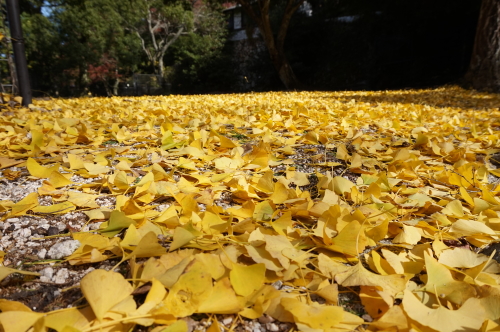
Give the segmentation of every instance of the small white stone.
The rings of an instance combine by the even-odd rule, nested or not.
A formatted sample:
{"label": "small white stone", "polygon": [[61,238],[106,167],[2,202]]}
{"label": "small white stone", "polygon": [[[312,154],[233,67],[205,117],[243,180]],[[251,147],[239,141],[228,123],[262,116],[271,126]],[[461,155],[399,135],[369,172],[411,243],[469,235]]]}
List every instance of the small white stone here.
{"label": "small white stone", "polygon": [[54,273],[54,269],[50,267],[47,267],[40,271],[40,273],[41,277],[45,277],[49,279],[49,280],[52,279]]}
{"label": "small white stone", "polygon": [[38,258],[42,260],[44,260],[46,256],[47,252],[48,251],[44,248],[40,250],[37,254]]}
{"label": "small white stone", "polygon": [[44,276],[40,276],[40,281],[43,282],[51,282],[51,279]]}
{"label": "small white stone", "polygon": [[279,331],[279,327],[274,323],[270,323],[266,324],[266,326],[267,330],[275,332]]}
{"label": "small white stone", "polygon": [[28,238],[31,236],[31,230],[28,228],[24,228],[23,230],[22,228],[20,232],[23,237]]}
{"label": "small white stone", "polygon": [[275,289],[280,290],[283,285],[283,282],[279,280],[275,282],[272,285]]}
{"label": "small white stone", "polygon": [[253,326],[252,332],[259,332],[261,331],[261,327],[260,323],[256,322],[255,322]]}
{"label": "small white stone", "polygon": [[56,244],[51,247],[48,252],[48,256],[53,259],[60,259],[70,255],[78,248],[79,248],[81,244],[79,241],[75,240],[68,240]]}
{"label": "small white stone", "polygon": [[365,322],[372,322],[373,320],[373,319],[369,314],[365,314],[361,316],[362,320],[363,318]]}
{"label": "small white stone", "polygon": [[56,227],[58,228],[59,232],[60,232],[64,231],[67,227],[68,226],[64,223],[61,222],[57,224]]}
{"label": "small white stone", "polygon": [[100,228],[100,224],[101,226],[102,222],[95,222],[91,224],[90,224],[89,228],[92,230],[96,230]]}
{"label": "small white stone", "polygon": [[229,316],[229,317],[224,318],[222,321],[223,324],[227,326],[233,321],[233,317]]}
{"label": "small white stone", "polygon": [[67,268],[63,268],[59,270],[56,275],[53,279],[53,282],[57,284],[61,284],[66,283],[66,281],[69,276],[69,272]]}

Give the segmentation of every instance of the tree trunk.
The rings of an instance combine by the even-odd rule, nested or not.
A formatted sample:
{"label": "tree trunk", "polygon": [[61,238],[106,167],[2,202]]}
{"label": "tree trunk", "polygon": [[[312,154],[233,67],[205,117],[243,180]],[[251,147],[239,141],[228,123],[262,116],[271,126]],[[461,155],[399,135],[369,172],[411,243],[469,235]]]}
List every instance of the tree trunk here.
{"label": "tree trunk", "polygon": [[12,55],[9,48],[7,48],[7,61],[9,68],[11,79],[12,87],[11,91],[12,95],[17,95],[18,93],[18,83],[16,70],[12,56]]}
{"label": "tree trunk", "polygon": [[288,63],[287,59],[285,58],[284,57],[284,62],[278,72],[281,80],[284,84],[287,89],[290,90],[298,90],[303,89],[303,85],[295,75],[292,68]]}
{"label": "tree trunk", "polygon": [[120,80],[117,74],[117,77],[113,85],[113,94],[114,96],[118,96],[119,90],[119,86]]}
{"label": "tree trunk", "polygon": [[474,88],[479,90],[495,92],[500,92],[500,0],[483,0],[481,6],[479,20],[476,33],[474,46],[470,64],[468,71],[464,80]]}
{"label": "tree trunk", "polygon": [[160,55],[158,62],[158,66],[157,71],[158,69],[158,74],[161,78],[163,81],[164,71],[164,67],[163,54]]}
{"label": "tree trunk", "polygon": [[249,17],[254,20],[258,27],[268,50],[272,63],[276,70],[282,82],[285,86],[287,90],[301,89],[303,87],[301,83],[294,73],[292,68],[289,63],[284,50],[284,44],[291,17],[305,0],[299,0],[296,2],[293,0],[288,0],[276,38],[271,26],[269,12],[270,0],[262,0],[258,1],[258,13],[252,8],[252,1],[248,0],[237,0]]}
{"label": "tree trunk", "polygon": [[266,44],[270,57],[272,63],[276,70],[278,74],[280,79],[285,86],[287,90],[301,89],[302,85],[294,73],[292,68],[289,64],[286,56],[283,50],[277,49],[273,37],[272,32],[263,32],[262,34]]}

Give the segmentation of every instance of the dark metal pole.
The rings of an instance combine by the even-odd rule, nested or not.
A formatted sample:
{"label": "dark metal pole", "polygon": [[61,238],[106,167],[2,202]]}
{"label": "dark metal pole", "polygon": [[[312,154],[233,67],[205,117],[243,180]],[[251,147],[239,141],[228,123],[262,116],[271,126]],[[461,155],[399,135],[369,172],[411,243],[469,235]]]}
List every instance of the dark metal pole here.
{"label": "dark metal pole", "polygon": [[23,106],[28,106],[32,101],[32,96],[27,65],[24,42],[21,25],[19,4],[17,0],[6,0],[9,24],[10,29],[17,74],[19,83],[20,92],[23,100],[22,101]]}

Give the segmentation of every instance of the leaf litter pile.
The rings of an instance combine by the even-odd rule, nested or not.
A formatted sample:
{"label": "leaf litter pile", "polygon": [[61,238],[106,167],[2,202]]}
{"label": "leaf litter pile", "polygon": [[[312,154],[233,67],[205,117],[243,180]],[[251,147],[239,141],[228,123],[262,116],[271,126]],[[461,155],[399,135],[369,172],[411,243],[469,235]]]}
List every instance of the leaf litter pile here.
{"label": "leaf litter pile", "polygon": [[[248,322],[262,322],[260,330],[337,331],[496,331],[500,330],[500,257],[497,251],[500,228],[500,110],[500,96],[447,87],[438,89],[373,92],[337,92],[263,93],[232,95],[62,99],[38,100],[28,109],[6,103],[0,110],[0,193],[9,198],[0,200],[0,260],[0,324],[5,332],[44,331],[186,331],[196,329],[253,331]],[[31,295],[47,296],[52,305],[37,309],[29,304]],[[81,276],[69,284],[50,275],[53,270]],[[69,303],[56,301],[72,291],[77,296]],[[8,196],[8,191],[16,192],[31,185],[29,193]]]}

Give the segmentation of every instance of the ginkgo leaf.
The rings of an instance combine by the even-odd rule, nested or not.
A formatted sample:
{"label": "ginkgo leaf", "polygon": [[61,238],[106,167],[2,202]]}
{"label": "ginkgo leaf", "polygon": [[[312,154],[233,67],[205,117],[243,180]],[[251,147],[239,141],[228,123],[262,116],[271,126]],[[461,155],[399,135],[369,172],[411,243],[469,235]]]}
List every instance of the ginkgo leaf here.
{"label": "ginkgo leaf", "polygon": [[265,279],[265,273],[266,269],[265,265],[261,263],[248,266],[243,265],[239,264],[234,264],[230,273],[230,278],[231,284],[237,294],[243,296],[247,296],[251,294],[262,286]]}
{"label": "ginkgo leaf", "polygon": [[338,303],[338,297],[339,293],[337,284],[329,284],[329,283],[325,286],[320,286],[316,292],[314,293],[322,297],[328,304],[337,305]]}
{"label": "ginkgo leaf", "polygon": [[319,270],[329,278],[334,279],[337,274],[344,272],[350,269],[350,266],[347,266],[344,264],[331,259],[327,256],[324,254],[320,254],[318,257],[318,264]]}
{"label": "ginkgo leaf", "polygon": [[77,331],[83,330],[90,322],[94,321],[96,317],[92,311],[91,307],[86,307],[84,308],[71,308],[67,310],[57,311],[53,313],[49,314],[45,316],[45,325],[48,327],[57,331],[63,331],[73,329]]}
{"label": "ginkgo leaf", "polygon": [[164,302],[164,303],[172,314],[177,317],[184,317],[192,314],[197,311],[202,303],[211,296],[213,288],[211,275],[206,272],[203,265],[199,263],[194,263],[188,271],[180,276],[178,280],[170,290]]}
{"label": "ginkgo leaf", "polygon": [[207,332],[220,332],[221,330],[221,328],[217,319],[214,317],[212,320],[212,324],[210,326],[207,330]]}
{"label": "ginkgo leaf", "polygon": [[161,332],[188,332],[189,330],[189,328],[187,322],[183,320],[177,320],[177,321],[170,325],[164,329],[161,330]]}
{"label": "ginkgo leaf", "polygon": [[350,193],[352,188],[355,184],[350,181],[349,180],[339,176],[337,176],[333,178],[333,188],[335,193],[339,195],[344,195],[345,192]]}
{"label": "ginkgo leaf", "polygon": [[158,243],[156,234],[153,232],[149,232],[143,236],[138,243],[131,253],[127,255],[124,259],[128,259],[133,256],[138,257],[147,257],[160,256],[166,253],[166,249]]}
{"label": "ginkgo leaf", "polygon": [[477,254],[470,250],[466,248],[457,247],[452,250],[447,250],[443,251],[439,257],[438,262],[442,264],[446,265],[450,267],[463,268],[471,268],[480,264],[488,260],[488,256]]}
{"label": "ginkgo leaf", "polygon": [[50,174],[48,178],[49,183],[55,188],[60,188],[71,184],[74,183],[62,174],[56,171],[55,171],[51,173]]}
{"label": "ginkgo leaf", "polygon": [[199,234],[198,232],[194,232],[192,227],[188,228],[181,227],[177,227],[174,231],[173,240],[170,246],[169,251],[172,251],[177,249],[187,244],[192,240],[196,238]]}
{"label": "ginkgo leaf", "polygon": [[32,211],[36,213],[51,214],[61,214],[66,213],[72,211],[76,209],[75,205],[69,202],[62,202],[64,203],[60,203],[47,206],[37,206],[32,209]]}
{"label": "ginkgo leaf", "polygon": [[133,312],[129,313],[130,317],[138,316],[139,317],[130,321],[144,326],[149,326],[155,323],[154,315],[148,317],[148,314],[157,306],[163,301],[167,293],[165,288],[157,279],[153,278],[151,283],[151,287],[149,291],[143,304]]}
{"label": "ginkgo leaf", "polygon": [[42,178],[48,178],[52,172],[57,171],[61,167],[57,164],[53,166],[49,167],[46,167],[42,166],[38,163],[32,158],[28,158],[27,163],[26,161],[26,166],[31,175],[35,177]]}
{"label": "ginkgo leaf", "polygon": [[213,287],[210,295],[201,302],[196,312],[203,313],[226,314],[236,313],[242,310],[243,306],[241,299],[236,296],[235,292],[231,286],[230,280],[226,277],[217,281]]}
{"label": "ginkgo leaf", "polygon": [[127,217],[124,212],[115,210],[111,212],[108,222],[101,224],[101,231],[100,229],[101,234],[105,235],[109,237],[112,237],[131,225],[137,226],[136,221],[132,219]]}
{"label": "ginkgo leaf", "polygon": [[24,332],[28,330],[32,326],[36,323],[36,321],[43,317],[44,313],[29,312],[23,311],[8,311],[0,313],[0,325],[5,332]]}
{"label": "ginkgo leaf", "polygon": [[380,330],[386,330],[390,331],[395,328],[400,331],[404,331],[408,329],[409,324],[407,316],[405,315],[401,306],[396,305],[391,307],[385,312],[383,316],[369,325]]}
{"label": "ginkgo leaf", "polygon": [[124,278],[121,274],[115,272],[102,270],[98,269],[90,272],[90,273],[83,277],[80,283],[82,292],[92,309],[99,322],[103,320],[104,316],[111,308],[130,295],[133,291],[132,287]]}
{"label": "ginkgo leaf", "polygon": [[38,194],[36,193],[30,193],[24,198],[11,206],[11,210],[8,216],[10,217],[14,216],[18,216],[26,214],[27,211],[37,206],[38,204]]}
{"label": "ginkgo leaf", "polygon": [[335,277],[335,281],[343,286],[369,286],[380,287],[385,292],[392,295],[393,297],[404,290],[407,281],[404,275],[398,275],[396,274],[383,276],[371,272],[364,268],[360,261],[354,266],[353,266],[344,272],[338,273]]}
{"label": "ginkgo leaf", "polygon": [[440,305],[437,309],[432,309],[427,307],[418,300],[409,290],[405,290],[402,304],[404,308],[405,313],[413,320],[424,326],[431,328],[436,331],[445,332],[450,332],[459,330],[464,331],[478,331],[486,317],[484,310],[481,305],[479,300],[475,298],[469,298],[458,310],[450,310]]}
{"label": "ginkgo leaf", "polygon": [[2,169],[14,166],[20,164],[24,162],[24,160],[19,160],[2,157],[0,157],[0,169]]}
{"label": "ginkgo leaf", "polygon": [[245,247],[249,256],[257,263],[263,263],[268,270],[275,271],[279,271],[283,270],[279,260],[271,256],[268,251],[261,247],[256,247],[249,245]]}
{"label": "ginkgo leaf", "polygon": [[454,200],[449,203],[446,206],[441,212],[446,215],[452,216],[453,217],[460,218],[464,216],[464,213],[462,205],[460,201],[458,200]]}
{"label": "ginkgo leaf", "polygon": [[281,305],[293,315],[296,323],[305,325],[313,329],[326,330],[332,329],[338,327],[343,323],[353,325],[352,328],[355,329],[359,325],[363,323],[362,319],[354,315],[344,315],[346,314],[341,307],[335,306],[329,306],[321,305],[313,301],[310,305],[306,304],[295,298],[281,298]]}
{"label": "ginkgo leaf", "polygon": [[269,221],[272,216],[274,212],[274,208],[271,205],[269,201],[263,201],[265,202],[258,203],[255,207],[254,214],[253,212],[253,217],[255,220],[262,221]]}
{"label": "ginkgo leaf", "polygon": [[463,281],[455,280],[450,271],[445,266],[441,264],[425,252],[425,264],[427,272],[427,282],[423,289],[427,292],[432,293],[436,296],[450,301],[457,304],[463,304],[466,300],[475,296],[477,291],[469,284]]}
{"label": "ginkgo leaf", "polygon": [[314,302],[310,305],[308,305],[295,298],[283,298],[281,301],[281,305],[294,316],[295,321],[309,326],[316,329],[324,330],[335,327],[337,325],[343,320],[343,308],[336,306],[322,306]]}
{"label": "ginkgo leaf", "polygon": [[98,208],[99,206],[95,201],[98,195],[94,195],[85,193],[70,191],[69,193],[68,191],[68,196],[67,200],[75,205],[79,207]]}
{"label": "ginkgo leaf", "polygon": [[39,273],[27,271],[19,270],[2,266],[0,264],[0,281],[2,280],[9,275],[13,273],[17,273],[25,275],[31,275],[36,276],[40,275]]}
{"label": "ginkgo leaf", "polygon": [[84,166],[87,171],[92,175],[99,175],[108,173],[110,169],[106,166],[100,165],[101,164],[88,163],[84,163]]}
{"label": "ginkgo leaf", "polygon": [[395,243],[399,243],[416,244],[420,241],[421,237],[421,232],[415,227],[402,224],[403,229],[402,232],[401,232],[394,238],[393,242]]}
{"label": "ginkgo leaf", "polygon": [[332,244],[325,247],[331,250],[339,252],[352,256],[356,256],[363,251],[366,244],[365,234],[362,229],[361,225],[357,220],[353,220],[345,227],[341,230],[339,234],[332,239]]}
{"label": "ginkgo leaf", "polygon": [[70,168],[71,170],[75,170],[84,168],[84,161],[80,156],[73,154],[69,153],[67,156],[70,166]]}
{"label": "ginkgo leaf", "polygon": [[460,237],[465,236],[472,236],[480,234],[492,235],[496,235],[495,231],[493,230],[483,223],[478,221],[472,220],[468,220],[460,219],[453,223],[450,229],[450,233]]}

